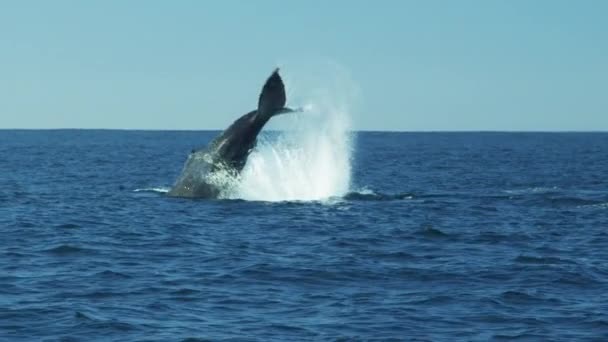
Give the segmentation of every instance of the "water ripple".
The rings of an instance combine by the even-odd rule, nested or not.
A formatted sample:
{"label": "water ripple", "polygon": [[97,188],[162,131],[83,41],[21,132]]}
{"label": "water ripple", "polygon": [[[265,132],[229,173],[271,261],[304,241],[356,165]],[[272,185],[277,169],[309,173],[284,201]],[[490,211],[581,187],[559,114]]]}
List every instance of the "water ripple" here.
{"label": "water ripple", "polygon": [[84,131],[0,131],[2,156],[0,178],[0,335],[1,341],[89,341],[212,341],[359,340],[482,341],[491,340],[602,341],[608,330],[607,216],[608,188],[606,150],[608,134],[415,133],[359,133],[353,141],[351,186],[343,193],[332,193],[329,200],[260,201],[275,198],[270,193],[252,200],[188,200],[165,197],[166,185],[179,174],[184,152],[210,139],[216,132]]}

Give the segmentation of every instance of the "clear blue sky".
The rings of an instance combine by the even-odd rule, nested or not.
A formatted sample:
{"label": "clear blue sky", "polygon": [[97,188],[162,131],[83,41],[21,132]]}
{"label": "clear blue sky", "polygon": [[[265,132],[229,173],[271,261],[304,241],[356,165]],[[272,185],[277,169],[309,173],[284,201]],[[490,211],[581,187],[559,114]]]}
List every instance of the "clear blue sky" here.
{"label": "clear blue sky", "polygon": [[285,75],[307,73],[319,61],[330,61],[348,73],[359,90],[352,116],[357,130],[608,130],[608,1],[527,1],[460,1],[337,1],[115,1],[26,1],[0,1],[0,128],[130,128],[153,129],[220,129],[254,106],[261,84],[275,66],[280,65]]}

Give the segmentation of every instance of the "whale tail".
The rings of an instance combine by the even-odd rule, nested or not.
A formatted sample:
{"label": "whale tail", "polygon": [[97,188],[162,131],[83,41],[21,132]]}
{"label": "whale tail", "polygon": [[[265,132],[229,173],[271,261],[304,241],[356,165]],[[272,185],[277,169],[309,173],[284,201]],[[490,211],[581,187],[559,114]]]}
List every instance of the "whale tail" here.
{"label": "whale tail", "polygon": [[274,115],[292,112],[293,110],[284,107],[286,102],[286,97],[284,85],[279,73],[279,69],[277,67],[267,80],[259,97],[257,113],[261,116],[268,119]]}

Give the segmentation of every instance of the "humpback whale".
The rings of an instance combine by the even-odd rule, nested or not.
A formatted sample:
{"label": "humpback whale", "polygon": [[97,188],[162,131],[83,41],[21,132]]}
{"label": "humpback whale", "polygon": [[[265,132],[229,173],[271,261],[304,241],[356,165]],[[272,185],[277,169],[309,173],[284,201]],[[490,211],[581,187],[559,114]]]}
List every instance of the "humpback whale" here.
{"label": "humpback whale", "polygon": [[227,175],[231,177],[237,176],[246,164],[249,155],[255,146],[258,135],[264,126],[273,116],[295,111],[285,106],[286,100],[284,85],[277,67],[266,81],[259,96],[257,109],[241,116],[204,148],[192,151],[187,159],[180,175],[168,193],[168,196],[196,198],[216,198],[220,195],[226,184],[221,181],[222,175]]}

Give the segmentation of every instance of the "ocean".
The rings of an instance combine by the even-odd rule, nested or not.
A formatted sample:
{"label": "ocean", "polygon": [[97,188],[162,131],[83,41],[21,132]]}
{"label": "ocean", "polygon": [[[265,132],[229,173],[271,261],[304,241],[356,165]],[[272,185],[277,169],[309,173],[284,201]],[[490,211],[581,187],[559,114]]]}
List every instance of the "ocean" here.
{"label": "ocean", "polygon": [[340,135],[324,132],[283,138],[282,132],[264,133],[259,150],[253,153],[242,178],[222,200],[173,199],[164,194],[178,176],[189,151],[210,141],[218,132],[194,131],[62,130],[0,130],[0,341],[560,341],[608,341],[608,133],[416,133],[354,132]]}

